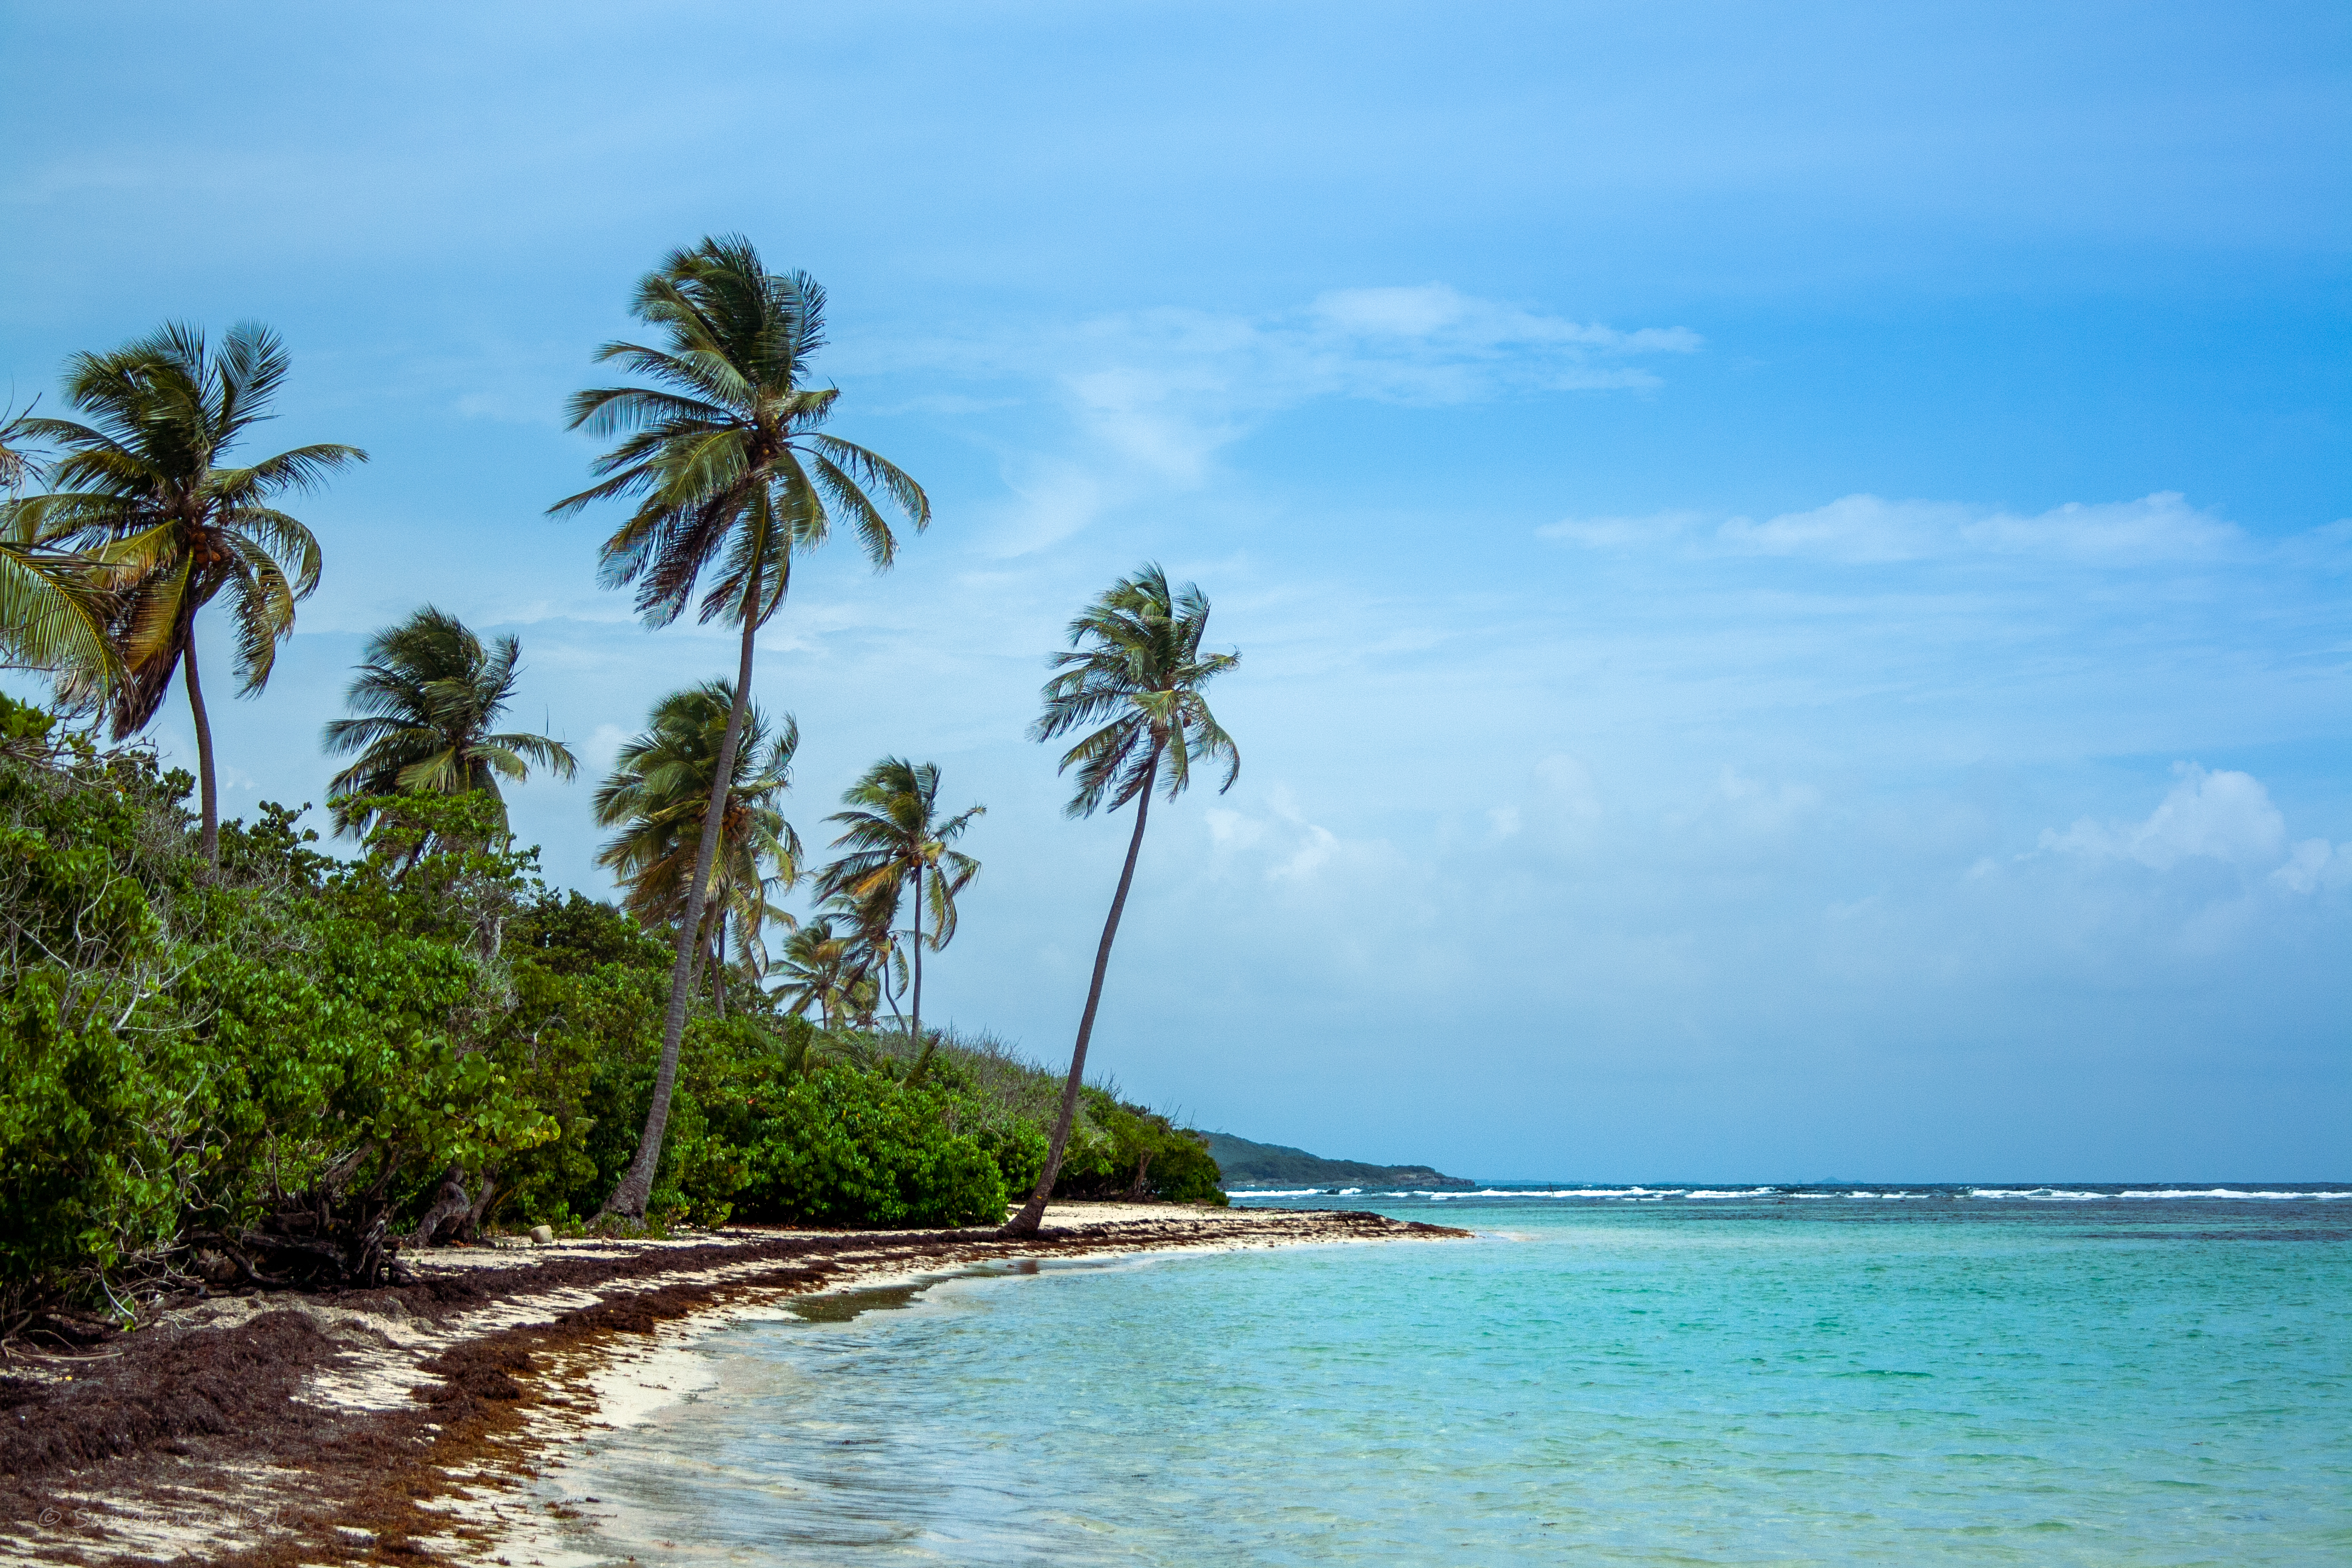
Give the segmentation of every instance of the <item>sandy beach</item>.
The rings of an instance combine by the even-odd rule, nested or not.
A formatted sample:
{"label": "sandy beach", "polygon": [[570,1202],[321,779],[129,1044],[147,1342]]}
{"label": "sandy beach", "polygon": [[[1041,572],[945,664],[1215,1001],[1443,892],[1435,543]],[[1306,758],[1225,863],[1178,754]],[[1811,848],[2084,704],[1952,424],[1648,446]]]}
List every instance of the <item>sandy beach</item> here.
{"label": "sandy beach", "polygon": [[1442,1238],[1467,1234],[1359,1213],[1212,1209],[1154,1205],[1057,1205],[1045,1237],[1012,1244],[985,1230],[919,1233],[790,1231],[740,1227],[650,1242],[576,1241],[436,1249],[412,1257],[413,1285],[325,1297],[268,1292],[217,1297],[170,1308],[153,1324],[79,1354],[15,1358],[0,1385],[0,1554],[16,1561],[94,1564],[141,1562],[266,1565],[328,1562],[579,1563],[555,1538],[562,1513],[521,1488],[589,1430],[623,1424],[683,1392],[695,1363],[679,1347],[735,1317],[772,1313],[790,1297],[904,1285],[958,1268],[1092,1255]]}

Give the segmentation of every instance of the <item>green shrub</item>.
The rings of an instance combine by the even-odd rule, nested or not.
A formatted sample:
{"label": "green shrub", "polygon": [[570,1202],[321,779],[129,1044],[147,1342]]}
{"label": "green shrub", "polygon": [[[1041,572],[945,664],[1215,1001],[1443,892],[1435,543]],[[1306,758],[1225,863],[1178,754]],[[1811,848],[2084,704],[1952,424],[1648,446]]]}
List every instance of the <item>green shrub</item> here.
{"label": "green shrub", "polygon": [[824,1063],[795,1074],[775,1068],[750,1084],[733,1110],[747,1176],[738,1196],[742,1217],[776,1223],[889,1226],[951,1226],[1003,1222],[1006,1190],[998,1163],[975,1138],[948,1131],[940,1095],[900,1083],[885,1072],[842,1063]]}

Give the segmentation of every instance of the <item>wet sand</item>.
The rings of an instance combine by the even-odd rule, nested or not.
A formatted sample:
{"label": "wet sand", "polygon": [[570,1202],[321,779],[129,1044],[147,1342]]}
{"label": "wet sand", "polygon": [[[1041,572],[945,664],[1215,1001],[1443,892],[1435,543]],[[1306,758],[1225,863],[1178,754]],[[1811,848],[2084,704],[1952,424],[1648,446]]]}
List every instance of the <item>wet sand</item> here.
{"label": "wet sand", "polygon": [[1015,1244],[984,1229],[929,1233],[788,1231],[740,1226],[660,1241],[494,1245],[407,1255],[416,1283],[394,1289],[327,1295],[258,1292],[199,1300],[80,1355],[15,1356],[0,1372],[0,1562],[271,1565],[348,1562],[562,1563],[549,1514],[520,1485],[588,1430],[629,1420],[648,1404],[675,1396],[680,1338],[795,1296],[897,1285],[961,1267],[1088,1255],[1438,1238],[1466,1233],[1343,1211],[1219,1210],[1155,1205],[1057,1204],[1045,1237]]}

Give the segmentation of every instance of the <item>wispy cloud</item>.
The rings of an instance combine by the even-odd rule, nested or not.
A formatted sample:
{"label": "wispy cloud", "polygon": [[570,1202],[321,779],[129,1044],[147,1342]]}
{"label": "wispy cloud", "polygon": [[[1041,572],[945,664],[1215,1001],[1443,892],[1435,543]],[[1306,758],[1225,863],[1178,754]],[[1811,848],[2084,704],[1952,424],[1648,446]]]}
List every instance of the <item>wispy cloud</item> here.
{"label": "wispy cloud", "polygon": [[1654,547],[1684,539],[1707,521],[1703,513],[1691,510],[1667,510],[1635,516],[1600,516],[1565,519],[1537,528],[1538,537],[1560,540],[1593,551],[1626,552]]}
{"label": "wispy cloud", "polygon": [[1194,479],[1204,458],[1270,414],[1323,398],[1350,398],[1410,405],[1457,405],[1544,392],[1647,388],[1660,384],[1658,374],[1634,360],[1697,351],[1702,340],[1684,328],[1622,331],[1467,296],[1442,283],[1407,288],[1366,288],[1327,291],[1302,310],[1257,317],[1167,309],[1103,318],[1072,334],[1062,384],[1079,416],[1105,442],[1173,478]]}
{"label": "wispy cloud", "polygon": [[1760,554],[1805,555],[1844,562],[1896,562],[1964,553],[2042,556],[2092,563],[2126,564],[2216,558],[2243,544],[2239,529],[2191,506],[2177,492],[2158,492],[2135,500],[2113,503],[2069,503],[2032,516],[1950,502],[1887,500],[1868,494],[1850,496],[1810,511],[1787,513],[1759,522],[1742,517],[1725,521],[1714,536],[1720,547]]}
{"label": "wispy cloud", "polygon": [[[1698,553],[1799,558],[1846,564],[1894,563],[1973,555],[2020,557],[2116,566],[2173,565],[2244,556],[2254,548],[2242,529],[2167,490],[2126,501],[2065,504],[2032,515],[1986,504],[1926,500],[1891,500],[1865,493],[1845,496],[1819,507],[1757,519],[1741,514],[1712,520],[1703,513],[1679,510],[1633,517],[1568,518],[1537,529],[1538,535],[1595,550],[1618,552],[1670,546]],[[2326,554],[2336,540],[2323,529],[2294,546],[2306,554]]]}
{"label": "wispy cloud", "polygon": [[[1139,487],[1195,489],[1208,481],[1217,454],[1273,416],[1321,400],[1349,399],[1410,406],[1439,406],[1565,392],[1640,390],[1660,385],[1655,358],[1698,352],[1700,336],[1683,327],[1620,329],[1468,295],[1444,283],[1333,289],[1291,310],[1253,314],[1162,307],[1024,331],[865,342],[856,345],[857,362],[878,370],[953,375],[997,388],[1034,386],[1066,413],[1077,441],[1061,453],[1008,453],[1007,479],[1024,500],[1001,531],[1003,553],[1036,548],[1084,525],[1068,501],[1075,489],[1090,491],[1087,518]],[[1004,393],[934,395],[921,401],[924,411],[946,414],[997,408],[1013,400]],[[1042,486],[1037,477],[1059,466],[1064,476]]]}

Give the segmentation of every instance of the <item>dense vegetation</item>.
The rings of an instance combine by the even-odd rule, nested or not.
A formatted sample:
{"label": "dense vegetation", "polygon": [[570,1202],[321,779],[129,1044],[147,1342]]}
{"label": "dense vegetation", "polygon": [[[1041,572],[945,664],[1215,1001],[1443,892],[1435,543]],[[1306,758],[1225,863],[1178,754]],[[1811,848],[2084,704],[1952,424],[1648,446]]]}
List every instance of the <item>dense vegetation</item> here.
{"label": "dense vegetation", "polygon": [[[186,773],[163,772],[144,749],[100,750],[40,710],[0,698],[0,1328],[64,1294],[123,1306],[132,1291],[198,1276],[291,1282],[367,1280],[383,1267],[386,1243],[430,1216],[443,1236],[499,1225],[573,1224],[592,1215],[635,1152],[658,1053],[671,947],[613,905],[544,888],[486,794],[377,798],[363,853],[348,863],[320,853],[295,812],[265,806],[257,822],[221,824],[218,868],[205,868]],[[997,1222],[1042,1166],[1058,1083],[991,1044],[941,1040],[919,1082],[905,1033],[822,1027],[776,1008],[739,965],[716,976],[732,1006],[695,998],[651,1210],[657,1221],[939,1226]],[[1057,1191],[1216,1201],[1216,1171],[1198,1136],[1096,1089]],[[465,1204],[436,1215],[453,1173]]]}
{"label": "dense vegetation", "polygon": [[[371,1284],[394,1268],[400,1237],[423,1243],[500,1224],[777,1222],[928,1226],[991,1223],[1034,1235],[1050,1196],[1118,1194],[1223,1201],[1202,1140],[1084,1079],[1087,1047],[1154,793],[1174,800],[1202,761],[1234,781],[1240,760],[1202,692],[1240,656],[1203,649],[1208,599],[1150,564],[1117,583],[1072,622],[1032,737],[1070,741],[1071,815],[1136,808],[1066,1076],[923,1026],[925,957],[947,947],[981,862],[958,845],[985,807],[946,810],[937,765],[886,756],[844,792],[829,864],[814,868],[784,811],[799,728],[752,701],[756,636],[784,610],[793,563],[842,528],[877,571],[931,516],[923,488],[881,456],[826,431],[839,392],[811,375],[824,338],[824,291],[806,273],[771,273],[747,240],[729,236],[671,252],[632,298],[646,340],[597,350],[630,380],[574,395],[572,426],[613,445],[591,463],[598,482],[548,510],[629,509],[599,549],[599,574],[656,627],[694,611],[738,628],[736,675],[671,691],[593,796],[618,904],[549,891],[509,835],[501,785],[578,765],[560,740],[499,727],[518,691],[521,649],[428,604],[373,637],[321,744],[350,763],[331,784],[326,820],[354,855],[323,854],[299,812],[265,805],[257,822],[221,822],[196,626],[227,622],[243,696],[259,696],[326,562],[317,537],[280,507],[366,457],[355,447],[320,443],[236,464],[291,367],[276,334],[245,322],[215,341],[185,323],[67,363],[64,419],[0,410],[0,667],[45,674],[51,709],[0,698],[0,1331],[62,1293],[100,1298],[186,1277],[270,1284]],[[138,741],[177,684],[195,734],[195,772],[164,772]],[[817,902],[805,923],[778,901],[805,881]],[[780,984],[768,986],[772,930],[783,936]]]}

